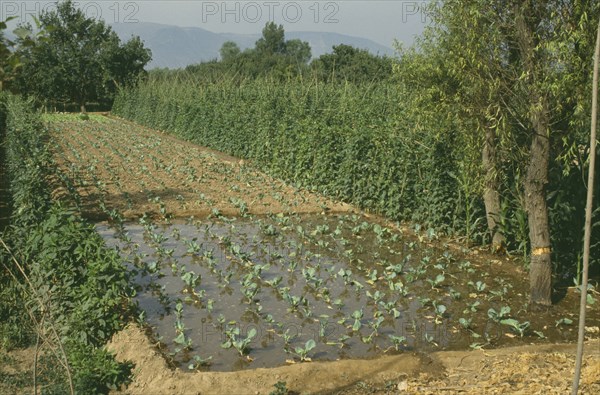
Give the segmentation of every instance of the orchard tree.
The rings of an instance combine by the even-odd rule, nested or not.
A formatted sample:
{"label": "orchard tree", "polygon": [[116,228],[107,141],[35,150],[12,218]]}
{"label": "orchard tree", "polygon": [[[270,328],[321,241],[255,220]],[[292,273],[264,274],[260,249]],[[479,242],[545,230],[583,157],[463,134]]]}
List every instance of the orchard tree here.
{"label": "orchard tree", "polygon": [[85,17],[83,12],[75,7],[71,0],[57,3],[57,10],[43,13],[40,17],[41,28],[48,31],[47,40],[40,42],[35,49],[25,48],[19,53],[25,64],[19,79],[19,85],[22,91],[34,94],[44,101],[65,102],[73,102],[79,105],[83,113],[86,109],[86,104],[92,101],[103,101],[110,100],[118,88],[133,83],[142,72],[144,67],[151,59],[150,51],[144,47],[139,38],[134,38],[122,46],[116,34],[104,22]]}

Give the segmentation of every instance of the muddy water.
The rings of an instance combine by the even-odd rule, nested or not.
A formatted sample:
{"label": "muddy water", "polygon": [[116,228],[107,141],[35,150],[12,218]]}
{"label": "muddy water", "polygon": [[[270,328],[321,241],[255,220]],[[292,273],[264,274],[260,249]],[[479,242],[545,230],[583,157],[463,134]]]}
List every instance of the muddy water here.
{"label": "muddy water", "polygon": [[[574,339],[574,325],[555,325],[557,319],[569,317],[570,305],[540,314],[528,314],[522,274],[511,275],[511,268],[493,263],[486,259],[468,257],[426,235],[419,237],[383,227],[356,215],[317,215],[289,216],[279,215],[169,224],[125,224],[120,232],[103,223],[96,227],[109,245],[119,249],[134,276],[137,287],[136,299],[159,340],[166,345],[175,361],[187,366],[192,356],[212,357],[209,369],[219,371],[278,366],[300,358],[296,349],[312,338],[317,346],[306,354],[314,360],[366,357],[410,350],[466,349],[478,345],[493,346],[504,343]],[[232,328],[238,328],[237,341],[254,329],[257,334],[250,343],[243,358],[234,347],[222,348]],[[522,334],[499,321],[510,318],[531,324]],[[510,307],[510,312],[499,318],[490,317],[489,308],[499,312],[504,307]],[[182,349],[180,332],[190,347]],[[462,318],[471,321],[467,328],[458,322]]]}

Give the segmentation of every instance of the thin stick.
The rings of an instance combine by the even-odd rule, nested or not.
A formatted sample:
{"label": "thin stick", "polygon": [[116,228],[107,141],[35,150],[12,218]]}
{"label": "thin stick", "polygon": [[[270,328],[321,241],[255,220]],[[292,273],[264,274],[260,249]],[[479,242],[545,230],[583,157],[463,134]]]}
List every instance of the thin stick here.
{"label": "thin stick", "polygon": [[592,91],[592,112],[590,142],[590,156],[588,174],[588,183],[586,211],[584,241],[583,262],[583,269],[581,287],[581,293],[579,323],[578,342],[575,371],[572,389],[572,395],[576,395],[578,393],[582,362],[585,332],[585,322],[587,298],[587,292],[588,274],[590,250],[591,228],[593,198],[596,145],[597,112],[598,100],[598,80],[600,57],[600,22],[599,20],[594,58],[594,69]]}
{"label": "thin stick", "polygon": [[34,359],[33,372],[33,395],[37,395],[37,371],[38,357],[40,349],[40,341],[41,335],[40,331],[43,330],[43,326],[44,316],[42,316],[40,327],[36,332],[37,332],[35,349]]}

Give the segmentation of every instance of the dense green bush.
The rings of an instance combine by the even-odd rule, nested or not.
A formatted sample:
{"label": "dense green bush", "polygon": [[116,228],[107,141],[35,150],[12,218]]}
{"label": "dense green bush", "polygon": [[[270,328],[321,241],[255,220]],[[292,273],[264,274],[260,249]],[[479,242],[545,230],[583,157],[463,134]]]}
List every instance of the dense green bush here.
{"label": "dense green bush", "polygon": [[[48,133],[38,114],[32,110],[29,103],[19,98],[10,97],[7,106],[6,151],[13,210],[10,227],[1,235],[12,251],[12,255],[3,249],[1,254],[4,286],[0,301],[0,335],[5,346],[24,346],[41,330],[51,334],[56,331],[72,373],[74,388],[79,393],[105,393],[128,377],[130,366],[118,364],[103,348],[113,333],[124,326],[129,308],[130,287],[126,271],[116,251],[107,248],[94,228],[60,203],[52,200],[49,182],[56,169],[47,145]],[[14,262],[13,258],[23,266],[23,274]],[[20,281],[8,281],[9,274]],[[34,325],[32,318],[45,324]],[[63,392],[69,388],[63,383]],[[55,335],[54,341],[59,342]]]}

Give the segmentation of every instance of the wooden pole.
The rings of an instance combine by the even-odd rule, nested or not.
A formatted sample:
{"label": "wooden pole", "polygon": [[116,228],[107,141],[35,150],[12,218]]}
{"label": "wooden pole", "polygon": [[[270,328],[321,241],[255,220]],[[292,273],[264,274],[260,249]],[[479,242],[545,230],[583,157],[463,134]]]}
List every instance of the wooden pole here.
{"label": "wooden pole", "polygon": [[592,112],[590,142],[590,151],[588,175],[588,184],[586,208],[583,260],[583,267],[582,280],[580,288],[581,293],[578,338],[578,344],[576,358],[576,363],[572,389],[572,395],[577,395],[578,392],[582,361],[585,332],[585,322],[587,298],[587,290],[591,232],[593,196],[595,169],[597,116],[598,96],[598,80],[600,57],[600,22],[599,20],[594,58],[594,66],[592,92]]}

